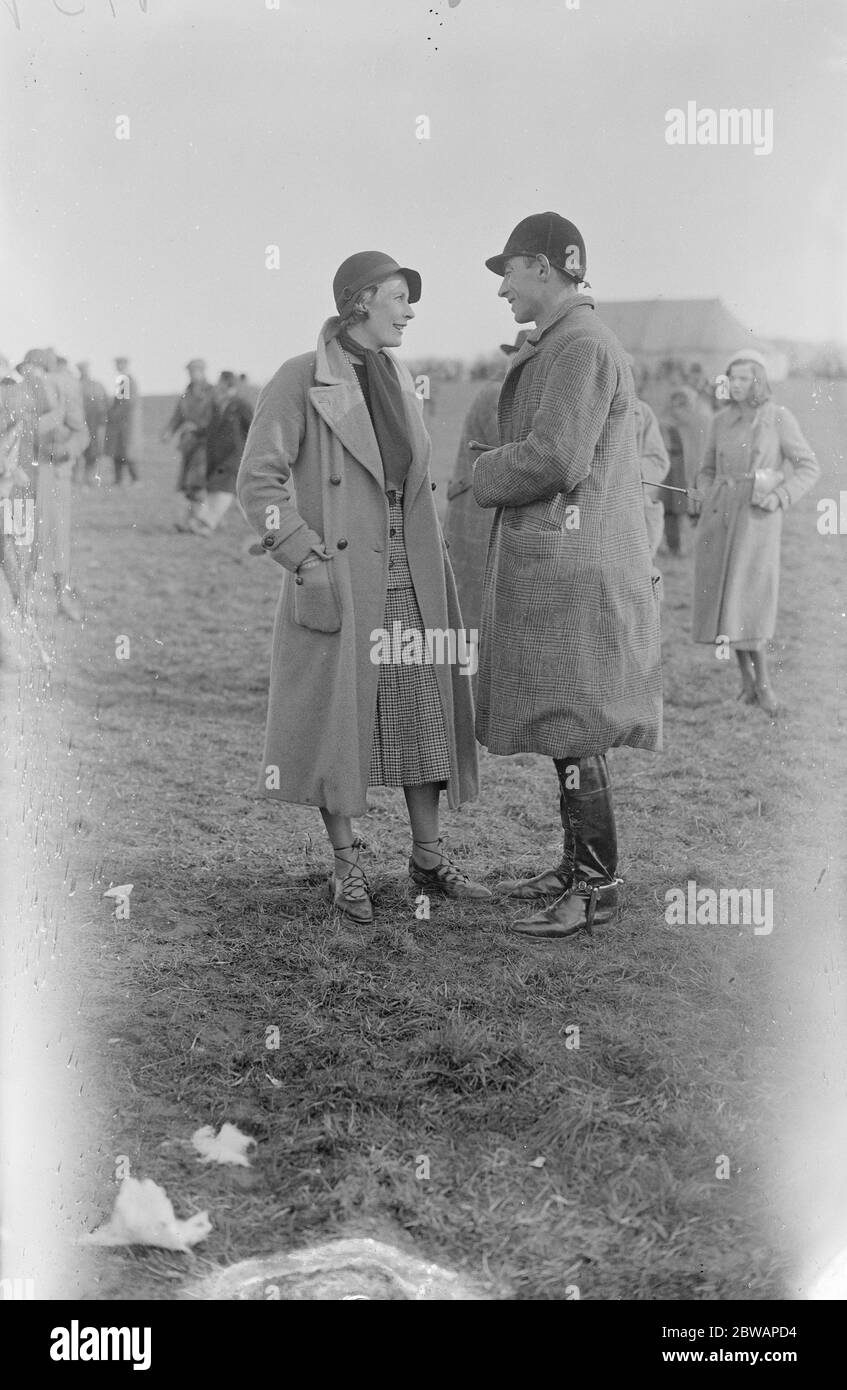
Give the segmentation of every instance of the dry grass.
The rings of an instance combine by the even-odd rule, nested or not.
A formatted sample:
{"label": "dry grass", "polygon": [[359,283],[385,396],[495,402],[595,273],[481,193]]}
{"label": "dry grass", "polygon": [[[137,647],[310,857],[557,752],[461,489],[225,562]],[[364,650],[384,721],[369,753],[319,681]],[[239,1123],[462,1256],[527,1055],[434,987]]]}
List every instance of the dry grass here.
{"label": "dry grass", "polygon": [[[89,614],[81,632],[61,631],[52,691],[90,805],[74,815],[78,976],[85,986],[90,1048],[105,1062],[91,1121],[95,1135],[86,1222],[112,1207],[116,1154],[166,1187],[181,1216],[207,1207],[215,1231],[194,1257],[138,1252],[97,1253],[79,1274],[83,1296],[172,1298],[183,1279],[208,1267],[349,1231],[390,1233],[518,1298],[564,1299],[573,1285],[588,1299],[724,1299],[781,1297],[787,1256],[767,1218],[761,1148],[778,1126],[780,1040],[771,1021],[782,978],[780,938],[797,897],[817,875],[821,815],[838,828],[819,791],[840,713],[832,643],[839,595],[831,548],[809,544],[815,518],[811,502],[787,518],[778,684],[787,708],[778,724],[735,703],[735,675],[688,641],[690,560],[665,564],[666,752],[662,758],[623,750],[611,755],[627,887],[622,921],[572,945],[530,944],[508,935],[505,907],[434,905],[430,922],[416,920],[404,873],[408,845],[400,795],[377,790],[364,830],[376,886],[378,926],[361,933],[333,923],[318,893],[329,864],[317,813],[251,799],[265,709],[267,656],[279,571],[246,555],[247,527],[235,514],[209,543],[169,530],[173,463],[154,454],[141,491],[76,494],[77,570]],[[544,759],[482,757],[482,800],[445,820],[453,849],[473,874],[491,882],[559,853],[554,774]],[[702,886],[774,886],[779,910],[772,939],[731,928],[666,928],[663,894],[691,877]],[[252,1171],[200,1166],[186,1142],[197,1126],[230,1120],[258,1139]],[[437,476],[450,472],[449,439],[462,398],[439,401]],[[100,896],[109,883],[134,883],[131,920],[115,923]],[[117,635],[131,636],[131,660],[114,659]],[[731,1155],[732,1180],[715,1178],[719,1154]],[[279,1049],[267,1046],[269,1028],[279,1028]]]}

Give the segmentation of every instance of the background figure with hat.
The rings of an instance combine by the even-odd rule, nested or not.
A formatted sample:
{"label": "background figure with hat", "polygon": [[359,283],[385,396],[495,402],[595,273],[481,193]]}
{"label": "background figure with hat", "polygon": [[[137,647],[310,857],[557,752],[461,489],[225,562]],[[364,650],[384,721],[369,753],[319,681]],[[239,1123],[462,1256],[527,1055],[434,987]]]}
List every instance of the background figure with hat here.
{"label": "background figure with hat", "polygon": [[488,890],[470,881],[443,852],[439,835],[439,792],[445,788],[452,808],[477,795],[477,761],[470,682],[457,663],[420,660],[426,631],[462,628],[455,587],[435,508],[429,468],[431,446],[410,372],[387,349],[399,347],[421,293],[420,275],[380,252],[351,255],[338,269],[332,286],[338,314],[323,324],[315,351],[286,361],[260,395],[239,473],[237,491],[244,512],[262,539],[254,550],[267,552],[286,572],[275,622],[266,738],[259,790],[282,801],[318,806],[335,854],[329,890],[340,914],[360,925],[373,921],[371,895],[350,818],[366,814],[368,786],[403,787],[413,836],[408,876],[418,891],[461,897],[490,897]]}
{"label": "background figure with hat", "polygon": [[238,394],[249,406],[252,414],[255,410],[259,395],[260,389],[256,384],[251,381],[247,373],[238,373]]}
{"label": "background figure with hat", "polygon": [[617,905],[617,835],[606,756],[611,746],[661,748],[662,702],[659,606],[646,532],[634,417],[633,376],[620,343],[595,315],[593,300],[577,289],[586,272],[585,245],[576,226],[549,211],[525,219],[513,231],[502,254],[485,263],[502,280],[497,294],[508,301],[517,322],[536,325],[510,366],[498,401],[500,447],[481,454],[474,472],[474,494],[480,505],[496,509],[484,585],[477,719],[478,739],[494,754],[538,753],[552,757],[558,774],[564,842],[560,864],[533,877],[500,885],[510,897],[554,902],[514,923],[512,930],[531,937],[564,939],[611,918]]}
{"label": "background figure with hat", "polygon": [[[645,521],[651,558],[654,558],[661,542],[664,528],[665,513],[662,490],[657,485],[668,479],[671,463],[663,438],[659,422],[651,406],[636,394],[634,405],[636,432],[636,445],[642,477]],[[635,361],[631,354],[625,354],[631,370],[635,368]]]}
{"label": "background figure with hat", "polygon": [[71,584],[71,483],[74,466],[90,441],[77,381],[65,370],[61,370],[54,349],[34,350],[26,354],[24,375],[32,392],[35,420],[35,463],[38,469],[36,493],[35,569],[44,588],[52,581],[54,594],[57,614],[73,621],[81,619],[79,598]]}
{"label": "background figure with hat", "polygon": [[108,411],[103,452],[114,460],[114,485],[121,485],[124,469],[128,471],[132,485],[139,482],[138,465],[142,447],[141,399],[137,383],[129,372],[129,359],[123,356],[114,358],[116,375],[114,395]]}
{"label": "background figure with hat", "polygon": [[[486,557],[494,513],[478,505],[472,491],[473,470],[478,454],[470,446],[471,440],[492,448],[499,443],[497,408],[502,378],[485,383],[476,395],[463,424],[452,478],[447,488],[447,506],[444,528],[464,622],[467,629],[479,629],[482,604],[482,588]],[[514,343],[500,344],[501,352],[509,359],[516,353],[528,335],[528,331],[520,331]]]}
{"label": "background figure with hat", "polygon": [[815,484],[821,469],[792,412],[772,402],[764,357],[753,349],[740,349],[727,364],[729,403],[713,417],[698,479],[698,490],[706,496],[691,499],[692,513],[700,514],[695,546],[693,641],[710,644],[729,642],[736,653],[742,681],[739,699],[774,715],[779,709],[769,674],[766,647],[774,633],[777,610],[783,513]]}
{"label": "background figure with hat", "polygon": [[181,461],[177,487],[186,499],[184,513],[175,523],[177,530],[202,534],[210,529],[197,518],[199,510],[205,498],[208,465],[207,434],[214,407],[214,387],[206,380],[206,362],[197,358],[188,362],[189,385],[177,402],[170,418],[162,432],[163,441],[175,434]]}
{"label": "background figure with hat", "polygon": [[688,514],[688,500],[683,490],[695,487],[713,414],[703,394],[692,386],[681,381],[673,386],[661,427],[670,462],[667,483],[677,491],[664,490],[662,496],[664,511],[664,539],[667,552],[672,555],[682,555],[685,551],[683,540],[683,520]]}
{"label": "background figure with hat", "polygon": [[210,535],[219,525],[234,499],[237,476],[254,409],[242,393],[238,376],[234,372],[226,370],[221,373],[213,394],[213,407],[207,430],[207,470],[205,495],[194,514],[192,528],[198,534]]}
{"label": "background figure with hat", "polygon": [[[43,664],[49,664],[36,634],[33,603],[39,543],[44,541],[43,527],[39,528],[39,513],[36,505],[40,464],[39,452],[42,434],[46,437],[61,425],[62,409],[55,384],[47,380],[47,353],[33,348],[18,365],[15,374],[8,376],[3,388],[4,436],[7,448],[7,482],[12,484],[11,500],[20,504],[34,521],[34,531],[30,544],[4,546],[3,569],[15,610],[13,623],[21,649],[27,644],[23,641],[25,628],[34,647],[41,651]],[[45,469],[48,454],[45,448]]]}
{"label": "background figure with hat", "polygon": [[77,474],[77,481],[81,481],[85,486],[93,486],[97,480],[97,462],[103,453],[105,434],[105,427],[108,414],[108,398],[104,385],[90,375],[90,364],[86,361],[80,361],[77,365],[85,419],[90,438],[82,459],[82,475]]}

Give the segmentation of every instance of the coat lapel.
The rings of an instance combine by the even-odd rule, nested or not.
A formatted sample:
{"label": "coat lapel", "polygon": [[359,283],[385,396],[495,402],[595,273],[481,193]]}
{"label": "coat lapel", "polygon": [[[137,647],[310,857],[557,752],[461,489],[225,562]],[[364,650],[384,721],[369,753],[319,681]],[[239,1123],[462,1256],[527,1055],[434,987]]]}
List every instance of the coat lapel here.
{"label": "coat lapel", "polygon": [[354,374],[335,338],[326,339],[326,333],[338,320],[330,319],[323,327],[317,343],[315,375],[316,385],[308,391],[313,406],[345,448],[375,479],[384,489],[384,473],[381,456],[368,411]]}
{"label": "coat lapel", "polygon": [[524,341],[520,349],[511,357],[501,389],[498,417],[503,423],[500,413],[515,388],[518,373],[538,352],[543,343],[543,338],[550,330],[559,325],[562,319],[578,306],[586,304],[593,308],[595,303],[592,297],[584,294],[578,294],[567,301],[551,320],[541,329],[535,328]]}

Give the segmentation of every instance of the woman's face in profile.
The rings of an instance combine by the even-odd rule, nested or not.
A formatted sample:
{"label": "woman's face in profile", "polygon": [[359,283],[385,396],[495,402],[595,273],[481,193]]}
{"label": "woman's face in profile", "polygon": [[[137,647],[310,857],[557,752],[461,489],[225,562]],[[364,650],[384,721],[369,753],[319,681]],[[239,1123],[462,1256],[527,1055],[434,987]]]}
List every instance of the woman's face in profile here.
{"label": "woman's face in profile", "polygon": [[755,373],[751,364],[745,363],[733,364],[729,372],[729,390],[731,399],[738,403],[745,402],[755,379]]}
{"label": "woman's face in profile", "polygon": [[415,315],[408,299],[408,286],[404,276],[394,276],[382,282],[368,305],[368,318],[360,327],[369,337],[374,348],[397,347],[402,344],[404,327]]}

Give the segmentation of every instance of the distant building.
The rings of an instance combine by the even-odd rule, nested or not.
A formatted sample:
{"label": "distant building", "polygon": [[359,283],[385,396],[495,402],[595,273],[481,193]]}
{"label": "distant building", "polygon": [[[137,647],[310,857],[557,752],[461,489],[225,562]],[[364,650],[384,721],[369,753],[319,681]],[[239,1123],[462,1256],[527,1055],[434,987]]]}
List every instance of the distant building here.
{"label": "distant building", "polygon": [[698,367],[712,381],[725,370],[729,355],[746,344],[762,353],[768,365],[769,378],[773,383],[783,380],[788,374],[788,357],[784,349],[754,334],[718,299],[675,300],[658,298],[650,300],[598,302],[597,309],[604,323],[614,332],[636,363],[636,378],[643,393],[653,406],[661,410],[665,404],[668,389],[680,372],[687,374]]}

